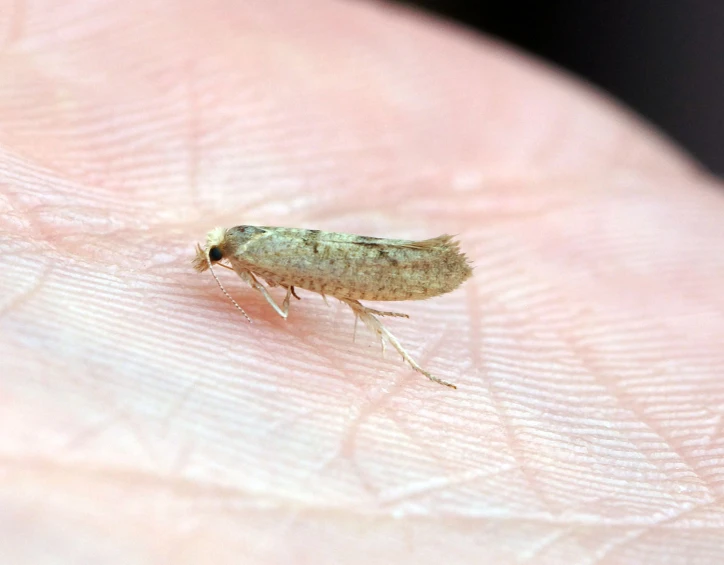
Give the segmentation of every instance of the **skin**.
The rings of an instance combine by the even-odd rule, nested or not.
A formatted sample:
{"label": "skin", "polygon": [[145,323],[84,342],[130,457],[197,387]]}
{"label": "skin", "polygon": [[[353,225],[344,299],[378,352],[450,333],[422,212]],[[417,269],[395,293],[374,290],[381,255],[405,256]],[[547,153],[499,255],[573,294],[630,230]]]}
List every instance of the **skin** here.
{"label": "skin", "polygon": [[[0,546],[8,563],[196,563],[295,564],[360,563],[710,564],[724,562],[724,409],[724,194],[721,183],[636,117],[567,75],[490,41],[400,8],[366,2],[73,1],[43,3],[2,0],[0,4],[0,301]],[[412,318],[386,321],[421,364],[461,387],[455,392],[428,381],[402,364],[394,351],[383,358],[373,337],[360,326],[353,344],[353,320],[346,306],[302,291],[285,322],[230,271],[218,274],[255,323],[247,324],[207,275],[190,269],[195,246],[213,226],[281,225],[414,239],[456,232],[476,267],[473,278],[449,296],[403,305]]]}

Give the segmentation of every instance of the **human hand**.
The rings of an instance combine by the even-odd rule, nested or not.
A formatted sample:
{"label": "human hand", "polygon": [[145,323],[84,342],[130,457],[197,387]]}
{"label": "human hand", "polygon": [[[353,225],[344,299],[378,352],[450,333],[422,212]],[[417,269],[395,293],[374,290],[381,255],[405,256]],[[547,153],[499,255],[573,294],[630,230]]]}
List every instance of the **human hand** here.
{"label": "human hand", "polygon": [[[2,549],[7,563],[364,563],[547,564],[720,563],[724,558],[722,489],[724,329],[724,200],[720,185],[645,125],[595,92],[508,49],[419,15],[384,5],[310,0],[299,2],[55,2],[48,6],[4,0],[0,12],[5,41],[0,62],[0,186],[2,198],[2,307],[0,415]],[[386,237],[424,238],[454,231],[477,269],[460,290],[432,301],[384,305],[412,316],[386,323],[424,368],[460,386],[456,392],[430,382],[390,354],[383,358],[374,337],[360,328],[353,343],[353,318],[347,307],[301,291],[286,322],[230,273],[220,273],[227,288],[255,322],[249,326],[207,277],[191,271],[194,246],[212,226],[285,225]]]}

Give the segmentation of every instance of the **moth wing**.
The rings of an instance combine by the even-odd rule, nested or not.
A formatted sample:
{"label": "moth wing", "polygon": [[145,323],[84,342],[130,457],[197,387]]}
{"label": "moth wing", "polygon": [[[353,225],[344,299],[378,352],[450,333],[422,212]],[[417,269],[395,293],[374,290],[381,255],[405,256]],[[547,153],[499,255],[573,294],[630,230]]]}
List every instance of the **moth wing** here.
{"label": "moth wing", "polygon": [[387,247],[423,250],[428,249],[439,248],[458,249],[459,243],[453,240],[453,236],[446,234],[433,238],[419,241],[409,240],[403,240],[358,236],[351,238],[339,239],[330,234],[331,237],[327,237],[325,241],[332,241],[341,245],[383,246]]}
{"label": "moth wing", "polygon": [[453,240],[453,236],[446,234],[434,238],[418,241],[414,241],[406,242],[402,247],[414,249],[427,249],[440,247],[456,249],[459,247],[459,243]]}

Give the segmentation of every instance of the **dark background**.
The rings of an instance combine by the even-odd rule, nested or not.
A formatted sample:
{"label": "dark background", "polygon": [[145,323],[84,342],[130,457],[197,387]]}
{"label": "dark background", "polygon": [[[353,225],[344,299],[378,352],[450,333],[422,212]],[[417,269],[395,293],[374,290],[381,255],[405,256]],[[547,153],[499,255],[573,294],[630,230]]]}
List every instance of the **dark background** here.
{"label": "dark background", "polygon": [[724,175],[724,0],[544,0],[539,2],[439,0],[407,0],[407,4],[419,6],[503,39],[569,70],[600,86],[655,124],[717,174]]}

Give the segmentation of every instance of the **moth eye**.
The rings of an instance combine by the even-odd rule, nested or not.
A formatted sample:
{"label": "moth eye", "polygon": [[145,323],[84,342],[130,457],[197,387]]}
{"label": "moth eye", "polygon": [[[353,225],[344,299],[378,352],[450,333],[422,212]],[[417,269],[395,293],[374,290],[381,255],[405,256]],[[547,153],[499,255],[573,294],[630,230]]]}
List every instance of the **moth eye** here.
{"label": "moth eye", "polygon": [[219,247],[215,246],[209,249],[209,259],[214,262],[218,262],[219,261],[223,258],[223,254]]}

